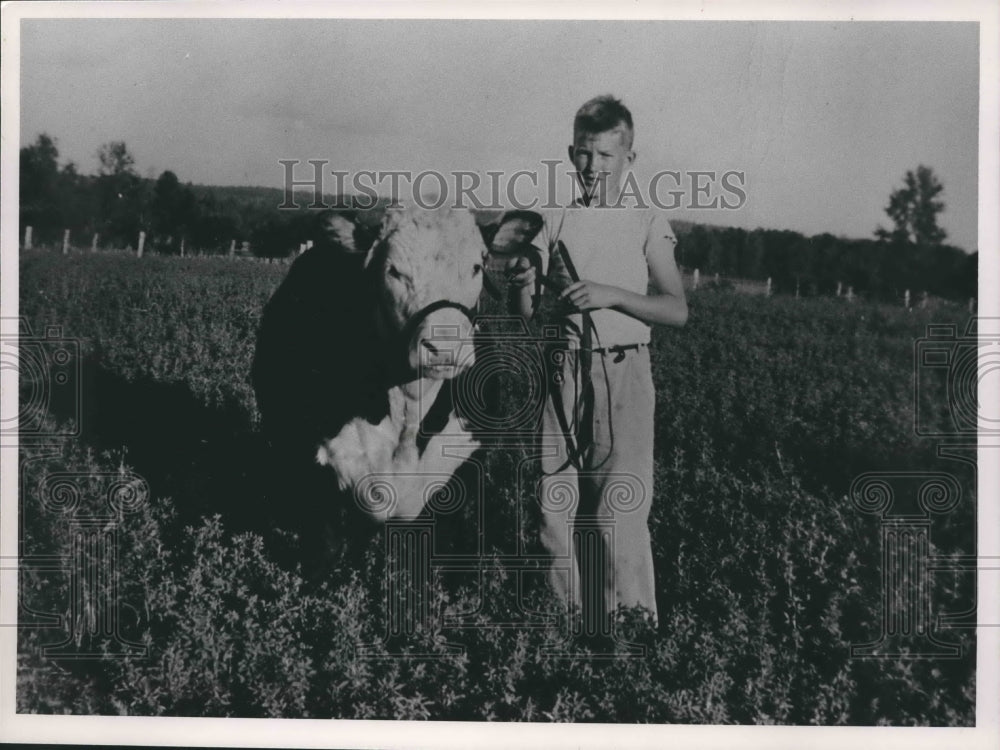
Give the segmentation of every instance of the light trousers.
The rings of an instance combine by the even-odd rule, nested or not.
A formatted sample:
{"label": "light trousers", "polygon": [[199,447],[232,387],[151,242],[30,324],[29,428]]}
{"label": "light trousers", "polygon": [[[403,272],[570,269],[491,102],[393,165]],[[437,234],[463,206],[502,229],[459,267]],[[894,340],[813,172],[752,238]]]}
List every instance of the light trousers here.
{"label": "light trousers", "polygon": [[549,558],[548,579],[555,592],[568,607],[579,606],[585,621],[595,628],[621,605],[646,607],[656,620],[656,608],[653,563],[648,521],[653,495],[653,434],[655,398],[648,346],[621,352],[593,353],[591,368],[594,397],[593,438],[589,460],[570,462],[575,444],[566,440],[563,424],[569,424],[571,441],[583,417],[581,361],[579,350],[567,349],[549,357],[549,397],[543,412],[541,438],[543,476],[538,489],[541,512],[540,540]]}

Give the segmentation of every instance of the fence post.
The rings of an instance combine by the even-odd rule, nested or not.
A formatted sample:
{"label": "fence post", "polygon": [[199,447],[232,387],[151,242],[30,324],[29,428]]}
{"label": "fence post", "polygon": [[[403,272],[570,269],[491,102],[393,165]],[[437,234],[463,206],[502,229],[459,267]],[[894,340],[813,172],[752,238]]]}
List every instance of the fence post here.
{"label": "fence post", "polygon": [[853,286],[848,285],[847,289],[846,298],[848,302],[849,302],[853,301],[854,295],[853,290]]}
{"label": "fence post", "polygon": [[97,252],[99,239],[99,233],[95,233],[92,239],[91,252]]}
{"label": "fence post", "polygon": [[796,279],[795,296],[797,300],[800,296],[800,281],[798,277]]}
{"label": "fence post", "polygon": [[700,273],[699,269],[695,268],[693,276],[693,290],[697,290],[699,285]]}
{"label": "fence post", "polygon": [[144,231],[140,231],[139,233],[137,255],[138,258],[142,258],[143,256],[146,233]]}
{"label": "fence post", "polygon": [[720,281],[720,276],[719,271],[715,273],[714,281],[716,285],[718,285]]}
{"label": "fence post", "polygon": [[766,294],[768,297],[772,296],[772,278],[768,276],[767,281],[767,285]]}
{"label": "fence post", "polygon": [[182,236],[180,240],[180,256],[182,259],[185,255],[185,238]]}
{"label": "fence post", "polygon": [[232,239],[229,251],[229,256],[232,258],[235,254],[236,239]]}
{"label": "fence post", "polygon": [[842,296],[842,282],[838,280],[837,284],[836,295],[838,298]]}
{"label": "fence post", "polygon": [[70,230],[66,229],[64,232],[63,242],[62,249],[62,254],[67,255],[69,250],[70,238]]}
{"label": "fence post", "polygon": [[25,226],[24,243],[24,250],[32,250],[32,231],[33,231],[31,226]]}
{"label": "fence post", "polygon": [[920,305],[921,309],[926,309],[928,302],[928,293],[925,289],[922,293]]}
{"label": "fence post", "polygon": [[911,297],[909,289],[906,289],[904,295],[904,306],[906,310],[910,309]]}
{"label": "fence post", "polygon": [[970,315],[975,313],[975,297],[970,297],[968,303],[968,310]]}

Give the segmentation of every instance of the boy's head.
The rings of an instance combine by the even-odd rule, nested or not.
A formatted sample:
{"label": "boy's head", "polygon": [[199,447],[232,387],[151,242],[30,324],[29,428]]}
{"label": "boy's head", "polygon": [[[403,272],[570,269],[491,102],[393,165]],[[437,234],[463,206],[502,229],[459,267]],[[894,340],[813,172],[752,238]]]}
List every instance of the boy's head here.
{"label": "boy's head", "polygon": [[620,101],[609,95],[602,95],[589,100],[578,111],[574,119],[574,132],[573,143],[569,148],[569,156],[577,171],[577,177],[586,194],[591,197],[599,195],[610,201],[616,200],[621,187],[621,182],[624,170],[634,162],[635,154],[632,148],[634,133],[631,113]]}

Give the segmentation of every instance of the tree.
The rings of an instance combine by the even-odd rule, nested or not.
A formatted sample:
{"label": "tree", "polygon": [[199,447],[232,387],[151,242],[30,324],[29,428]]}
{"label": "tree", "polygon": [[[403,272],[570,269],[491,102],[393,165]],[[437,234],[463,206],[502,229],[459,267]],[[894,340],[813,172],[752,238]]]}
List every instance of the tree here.
{"label": "tree", "polygon": [[112,141],[101,146],[97,153],[100,164],[98,187],[102,217],[101,234],[113,243],[123,246],[135,243],[139,231],[147,228],[147,219],[149,198],[147,185],[134,171],[135,160],[123,141]]}
{"label": "tree", "polygon": [[755,279],[765,278],[767,274],[764,271],[763,264],[764,255],[766,251],[763,231],[758,229],[744,235],[744,243],[739,256],[739,267],[737,273],[740,277]]}
{"label": "tree", "polygon": [[58,160],[59,154],[56,141],[45,133],[38,135],[35,144],[20,148],[20,175],[19,198],[22,232],[24,226],[31,225],[35,227],[36,232],[41,228],[58,223],[56,195],[57,183],[59,175]]}
{"label": "tree", "polygon": [[129,152],[124,141],[111,141],[101,146],[98,150],[97,154],[100,164],[100,174],[106,176],[128,174],[135,175],[134,167],[135,161],[133,157]]}
{"label": "tree", "polygon": [[55,180],[58,170],[58,161],[59,153],[56,141],[43,132],[37,136],[36,141],[33,145],[22,147],[20,151],[20,197],[21,201],[36,199],[44,194],[47,187]]}
{"label": "tree", "polygon": [[93,189],[94,178],[78,174],[74,162],[68,162],[61,168],[56,185],[56,201],[58,209],[57,214],[62,228],[70,228],[75,236],[81,237],[93,231],[95,227],[95,220],[99,212],[97,197]]}
{"label": "tree", "polygon": [[195,198],[190,188],[181,185],[175,173],[168,170],[163,172],[157,180],[154,187],[151,208],[152,226],[158,237],[158,243],[164,247],[172,250],[180,244],[181,238],[186,236],[191,227],[195,222]]}
{"label": "tree", "polygon": [[64,229],[70,229],[74,236],[91,228],[95,210],[88,178],[78,174],[76,167],[71,161],[59,168],[59,153],[56,140],[43,132],[37,136],[35,143],[20,149],[19,214],[22,234],[25,226],[33,226],[35,242],[42,243],[60,241]]}
{"label": "tree", "polygon": [[944,189],[930,167],[919,165],[916,172],[907,171],[904,180],[904,187],[892,192],[889,204],[884,210],[895,225],[891,231],[881,227],[877,228],[875,234],[879,239],[900,243],[909,243],[924,247],[933,247],[941,245],[947,234],[937,223],[937,215],[944,210],[945,204],[937,198]]}

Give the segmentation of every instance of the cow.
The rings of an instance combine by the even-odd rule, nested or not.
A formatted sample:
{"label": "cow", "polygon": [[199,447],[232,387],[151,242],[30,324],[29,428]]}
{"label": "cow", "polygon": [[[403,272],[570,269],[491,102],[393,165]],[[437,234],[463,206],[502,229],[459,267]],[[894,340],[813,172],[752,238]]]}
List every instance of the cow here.
{"label": "cow", "polygon": [[[474,364],[472,309],[482,292],[487,246],[469,211],[400,208],[377,212],[331,211],[323,214],[315,245],[300,255],[264,309],[251,374],[264,436],[276,461],[270,490],[279,514],[297,518],[290,523],[317,544],[331,544],[331,536],[345,535],[358,515],[374,527],[390,519],[416,518],[443,476],[449,477],[481,446],[465,422],[457,415],[450,397],[450,382]],[[371,477],[379,478],[382,491],[366,490]]]}

